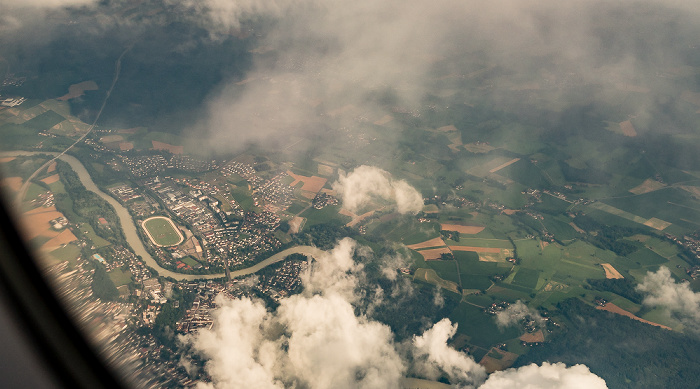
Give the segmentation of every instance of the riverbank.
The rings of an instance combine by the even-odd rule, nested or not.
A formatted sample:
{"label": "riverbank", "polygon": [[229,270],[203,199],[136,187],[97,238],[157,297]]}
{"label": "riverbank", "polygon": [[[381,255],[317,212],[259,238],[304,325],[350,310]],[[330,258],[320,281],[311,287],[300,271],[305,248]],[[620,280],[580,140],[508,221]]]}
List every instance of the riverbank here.
{"label": "riverbank", "polygon": [[[189,280],[225,278],[225,273],[208,274],[204,275],[185,274],[177,273],[161,267],[146,249],[138,234],[136,225],[128,210],[115,199],[99,189],[92,179],[87,170],[77,158],[64,154],[58,158],[70,165],[86,189],[98,195],[110,204],[115,210],[125,237],[135,254],[141,257],[147,265],[156,271],[160,276],[169,277],[179,281]],[[296,246],[282,251],[250,267],[231,272],[231,277],[238,277],[253,274],[267,266],[279,262],[291,254],[303,254],[317,259],[325,252],[313,246]],[[12,151],[8,152],[0,152],[0,156],[5,157],[30,156],[42,154],[49,155],[56,155],[60,153],[46,152]]]}

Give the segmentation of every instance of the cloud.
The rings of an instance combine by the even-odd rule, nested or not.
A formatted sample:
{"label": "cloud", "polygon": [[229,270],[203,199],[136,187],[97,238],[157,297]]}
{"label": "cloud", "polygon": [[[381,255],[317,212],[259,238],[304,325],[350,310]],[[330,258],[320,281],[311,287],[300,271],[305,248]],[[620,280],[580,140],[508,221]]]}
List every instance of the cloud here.
{"label": "cloud", "polygon": [[[700,30],[696,22],[700,7],[693,1],[668,2],[659,0],[610,2],[597,0],[575,2],[498,0],[486,3],[472,0],[400,1],[289,0],[228,2],[221,0],[207,0],[196,8],[214,34],[241,27],[256,17],[269,21],[260,27],[251,27],[256,35],[254,70],[247,75],[244,84],[234,79],[210,97],[206,118],[199,125],[210,133],[214,147],[238,150],[250,142],[281,145],[292,141],[291,136],[315,134],[321,145],[334,141],[352,150],[358,134],[374,130],[370,124],[397,109],[417,115],[425,108],[425,96],[464,96],[468,104],[487,101],[508,112],[527,112],[535,100],[557,111],[595,101],[619,104],[621,90],[650,90],[635,95],[635,105],[621,108],[625,115],[637,115],[637,124],[652,120],[650,114],[661,103],[656,92],[674,93],[675,80],[657,74],[677,71],[687,64],[690,47]],[[382,138],[397,141],[404,127],[383,131]],[[377,104],[379,96],[388,96],[389,103]]]}
{"label": "cloud", "polygon": [[94,5],[98,2],[95,0],[0,0],[0,6],[6,6],[16,8],[60,8],[74,6]]}
{"label": "cloud", "polygon": [[445,373],[452,384],[461,387],[469,387],[480,384],[486,377],[485,369],[470,357],[448,346],[447,341],[454,336],[457,330],[457,324],[453,325],[449,319],[442,319],[423,334],[413,338],[415,364],[414,368],[416,372],[430,379],[435,380]]}
{"label": "cloud", "polygon": [[360,281],[362,267],[354,262],[355,242],[345,238],[333,249],[316,261],[302,279],[305,288],[303,293],[281,300],[276,312],[267,312],[262,302],[245,299],[230,300],[220,296],[216,298],[218,307],[214,316],[215,324],[211,330],[202,330],[196,335],[185,338],[195,350],[207,358],[206,370],[212,376],[212,384],[202,387],[231,388],[247,387],[280,388],[290,383],[310,388],[397,388],[406,368],[394,345],[393,335],[389,327],[362,314],[357,315],[352,303],[358,299],[354,292]]}
{"label": "cloud", "polygon": [[496,321],[499,327],[505,327],[513,325],[528,317],[536,321],[540,325],[544,323],[543,319],[536,310],[530,308],[520,300],[515,303],[510,305],[505,310],[501,311],[496,314]]}
{"label": "cloud", "polygon": [[423,209],[423,200],[421,194],[414,188],[404,181],[393,179],[389,173],[379,168],[364,165],[357,168],[347,175],[341,174],[336,182],[332,186],[342,198],[343,206],[351,212],[355,212],[364,205],[377,198],[389,201],[396,204],[398,212],[404,214],[415,214]]}
{"label": "cloud", "polygon": [[361,282],[363,268],[354,263],[352,258],[358,249],[356,243],[349,239],[344,239],[332,250],[318,260],[303,279],[304,289],[302,293],[280,300],[280,306],[270,313],[261,301],[245,298],[232,300],[219,295],[216,300],[218,308],[213,314],[214,324],[210,330],[202,329],[197,334],[181,337],[197,352],[207,359],[205,369],[212,379],[212,383],[201,383],[199,387],[224,389],[246,387],[267,388],[300,387],[311,388],[373,388],[382,389],[399,388],[401,380],[410,369],[411,374],[433,379],[446,375],[452,383],[461,387],[468,387],[480,384],[486,377],[485,370],[470,357],[449,347],[447,343],[458,328],[447,319],[443,319],[412,340],[401,344],[395,343],[394,335],[387,325],[369,318],[355,302],[360,299],[352,293]]}
{"label": "cloud", "polygon": [[484,384],[478,388],[483,389],[569,389],[576,389],[580,388],[593,389],[600,389],[607,388],[605,381],[591,372],[585,365],[576,365],[569,367],[562,363],[556,363],[552,364],[545,362],[540,366],[533,364],[516,369],[509,369],[491,374]]}
{"label": "cloud", "polygon": [[264,352],[274,347],[265,338],[265,324],[271,320],[262,303],[248,299],[229,299],[219,296],[215,302],[221,307],[215,311],[213,317],[216,324],[211,330],[201,331],[194,337],[189,338],[193,348],[207,358],[206,370],[212,377],[217,388],[251,387],[270,388],[283,388],[282,384],[275,379],[274,369],[277,357],[274,353]]}
{"label": "cloud", "polygon": [[693,292],[690,288],[688,283],[677,283],[673,278],[669,269],[662,266],[655,272],[648,272],[642,283],[637,286],[638,290],[646,294],[643,303],[645,305],[664,308],[671,317],[679,321],[688,329],[694,332],[700,332],[700,293]]}

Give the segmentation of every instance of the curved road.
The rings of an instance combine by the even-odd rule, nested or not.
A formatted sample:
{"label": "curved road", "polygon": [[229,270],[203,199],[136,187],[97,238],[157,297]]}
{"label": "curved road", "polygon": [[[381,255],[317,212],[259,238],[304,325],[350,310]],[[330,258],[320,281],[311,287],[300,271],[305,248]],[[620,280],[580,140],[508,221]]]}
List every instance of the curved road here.
{"label": "curved road", "polygon": [[[94,192],[110,204],[115,210],[127,241],[137,255],[141,256],[148,266],[156,270],[158,274],[178,280],[212,279],[225,277],[224,273],[203,275],[181,274],[161,267],[147,251],[137,232],[137,228],[128,210],[113,198],[100,190],[96,185],[81,162],[73,156],[64,154],[44,152],[13,151],[9,152],[1,152],[0,156],[28,156],[40,154],[54,155],[69,164],[76,173],[87,190]],[[251,267],[231,272],[231,277],[238,277],[252,274],[267,266],[279,262],[289,255],[296,253],[313,257],[317,259],[325,252],[313,246],[296,246],[275,254]]]}

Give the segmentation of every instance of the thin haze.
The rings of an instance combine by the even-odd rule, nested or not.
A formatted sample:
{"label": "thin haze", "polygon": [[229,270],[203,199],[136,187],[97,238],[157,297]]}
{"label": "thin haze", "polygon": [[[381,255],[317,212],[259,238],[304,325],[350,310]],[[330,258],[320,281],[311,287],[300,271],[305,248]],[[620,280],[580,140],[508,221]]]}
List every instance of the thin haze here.
{"label": "thin haze", "polygon": [[[614,102],[620,92],[639,91],[642,96],[639,103],[626,114],[636,116],[641,124],[660,102],[654,93],[673,93],[673,78],[686,72],[684,65],[698,31],[696,20],[700,7],[694,2],[628,1],[530,2],[507,0],[487,2],[440,0],[431,2],[411,1],[310,1],[241,2],[237,7],[226,1],[209,0],[195,8],[209,21],[213,37],[239,28],[242,19],[261,14],[276,21],[269,31],[262,32],[254,69],[244,80],[228,83],[210,98],[206,119],[200,124],[210,132],[213,144],[220,148],[241,148],[248,142],[279,142],[292,134],[304,134],[338,127],[359,128],[363,121],[373,122],[388,114],[367,97],[388,91],[396,97],[396,105],[408,110],[419,109],[427,94],[461,94],[487,97],[501,108],[518,111],[530,104],[517,92],[536,91],[538,98],[556,111],[593,99]],[[452,90],[437,79],[467,79],[493,70],[499,74],[473,90]]]}

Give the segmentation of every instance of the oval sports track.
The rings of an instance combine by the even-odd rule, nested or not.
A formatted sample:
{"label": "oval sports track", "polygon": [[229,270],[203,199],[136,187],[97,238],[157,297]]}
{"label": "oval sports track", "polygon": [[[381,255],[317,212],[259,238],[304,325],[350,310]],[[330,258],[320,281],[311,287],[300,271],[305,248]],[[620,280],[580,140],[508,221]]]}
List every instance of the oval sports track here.
{"label": "oval sports track", "polygon": [[163,216],[155,216],[142,221],[141,226],[153,244],[160,247],[165,247],[177,245],[184,241],[184,237],[175,224],[171,219]]}

